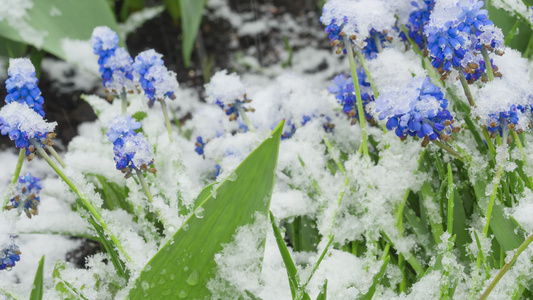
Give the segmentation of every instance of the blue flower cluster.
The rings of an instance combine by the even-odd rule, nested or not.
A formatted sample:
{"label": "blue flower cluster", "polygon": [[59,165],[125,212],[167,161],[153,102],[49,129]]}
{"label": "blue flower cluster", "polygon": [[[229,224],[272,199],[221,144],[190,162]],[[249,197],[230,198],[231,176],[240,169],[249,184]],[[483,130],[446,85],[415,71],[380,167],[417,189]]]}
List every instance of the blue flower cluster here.
{"label": "blue flower cluster", "polygon": [[10,59],[8,73],[9,77],[5,83],[8,94],[5,99],[5,104],[13,102],[25,103],[39,114],[44,117],[45,113],[43,107],[44,100],[41,95],[41,91],[37,85],[38,80],[36,77],[35,69],[30,60],[25,58],[18,58],[16,59]]}
{"label": "blue flower cluster", "polygon": [[198,136],[196,140],[195,146],[195,151],[200,155],[204,155],[204,148],[206,144],[206,142],[204,142],[201,136]]}
{"label": "blue flower cluster", "polygon": [[24,211],[28,218],[38,214],[38,205],[40,204],[40,200],[39,193],[42,188],[40,180],[38,177],[33,177],[30,172],[24,176],[20,176],[15,187],[14,193],[14,197],[10,199],[11,203],[6,209],[11,209],[15,208],[22,207]]}
{"label": "blue flower cluster", "polygon": [[140,170],[154,173],[157,171],[153,167],[154,155],[151,146],[146,139],[141,133],[137,134],[135,130],[141,128],[141,123],[133,120],[131,116],[116,116],[109,124],[109,130],[107,134],[109,141],[113,143],[114,147],[113,148],[115,156],[114,159],[116,164],[116,168],[124,173],[126,178],[132,177],[132,170]]}
{"label": "blue flower cluster", "polygon": [[[139,80],[144,91],[149,100],[148,107],[152,107],[156,99],[161,101],[161,94],[171,99],[175,99],[175,97],[173,89],[178,87],[177,81],[173,75],[168,72],[162,59],[162,55],[151,49],[138,54],[132,66],[135,71],[141,75]],[[158,89],[164,89],[159,92]]]}
{"label": "blue flower cluster", "polygon": [[33,140],[41,144],[42,146],[47,145],[51,146],[53,143],[51,139],[55,137],[55,133],[52,132],[55,127],[56,123],[47,123],[42,116],[37,113],[26,104],[17,102],[13,102],[4,106],[0,111],[0,134],[4,135],[8,135],[11,140],[15,141],[15,146],[18,148],[26,148],[26,154],[30,160],[33,158],[35,149],[31,142]]}
{"label": "blue flower cluster", "polygon": [[489,119],[487,123],[487,129],[490,133],[490,135],[493,139],[498,134],[502,135],[504,129],[509,128],[510,130],[514,130],[519,134],[523,132],[523,129],[517,129],[515,125],[518,125],[519,118],[519,114],[523,114],[526,109],[521,105],[512,105],[508,111],[504,111],[499,113],[495,113],[489,114]]}
{"label": "blue flower cluster", "polygon": [[[487,81],[487,72],[485,62],[482,58],[478,63],[470,63],[466,66],[462,68],[465,75],[465,78],[469,84],[471,84],[478,80],[485,82]],[[502,75],[498,70],[497,66],[493,64],[493,60],[491,58],[490,60],[494,76],[497,77],[501,77]]]}
{"label": "blue flower cluster", "polygon": [[[331,24],[325,26],[325,31],[328,35],[328,37],[333,47],[337,47],[336,54],[344,53],[345,55],[347,52],[346,47],[344,39],[345,34],[342,30],[345,25],[339,26],[337,25],[335,20],[332,20]],[[351,40],[355,40],[355,36],[351,36],[353,37],[347,37]]]}
{"label": "blue flower cluster", "polygon": [[451,67],[460,68],[462,59],[463,59],[466,53],[466,38],[462,36],[460,31],[456,27],[448,28],[440,28],[425,26],[425,32],[428,37],[427,42],[430,55],[433,60],[432,63],[433,67],[437,68],[441,74],[449,72]]}
{"label": "blue flower cluster", "polygon": [[[356,123],[359,117],[357,107],[357,100],[353,82],[351,75],[348,79],[344,74],[340,74],[332,80],[333,85],[328,86],[329,93],[334,94],[337,100],[343,107],[343,112],[351,118],[352,125]],[[375,99],[369,90],[369,92],[364,92],[364,88],[370,87],[370,84],[367,80],[364,70],[357,70],[359,86],[361,87],[361,96],[363,104],[363,108],[365,111],[365,116],[367,120],[372,120],[372,115],[367,112],[366,106]]]}
{"label": "blue flower cluster", "polygon": [[[421,85],[414,84],[410,88],[416,87],[415,91],[407,91],[408,94],[413,96],[409,99],[410,103],[400,103],[401,108],[394,107],[381,97],[376,102],[376,110],[381,112],[378,119],[382,120],[388,118],[386,125],[388,130],[394,130],[398,137],[405,139],[409,136],[416,136],[424,140],[423,145],[425,146],[429,142],[438,139],[447,140],[451,133],[460,129],[457,127],[453,127],[453,117],[447,108],[448,102],[441,90],[430,82],[429,78],[425,78]],[[395,95],[388,95],[388,97],[395,97],[401,99],[401,94]],[[399,100],[403,102],[407,99]]]}
{"label": "blue flower cluster", "polygon": [[95,28],[91,37],[91,41],[93,48],[93,53],[99,56],[98,62],[99,66],[99,72],[103,80],[104,87],[116,93],[120,93],[123,89],[128,90],[133,90],[133,83],[134,78],[132,73],[133,69],[131,65],[133,61],[131,57],[124,48],[118,47],[119,38],[116,33],[106,26],[101,26]]}
{"label": "blue flower cluster", "polygon": [[0,270],[10,270],[14,265],[15,267],[16,262],[20,261],[20,256],[21,252],[18,247],[17,245],[13,244],[7,248],[3,249],[0,250]]}
{"label": "blue flower cluster", "polygon": [[[458,3],[462,11],[457,18],[459,21],[457,28],[462,32],[479,37],[485,30],[485,26],[493,25],[492,21],[488,19],[488,11],[484,9],[480,9],[484,6],[484,1],[479,1],[474,3],[474,5],[461,5],[461,3]],[[482,45],[479,39],[476,39],[474,45],[477,50],[481,50]],[[496,42],[493,39],[491,42],[492,43]]]}
{"label": "blue flower cluster", "polygon": [[[421,6],[416,2],[412,0],[411,4],[415,9],[410,13],[408,22],[406,26],[409,31],[408,35],[419,47],[421,50],[426,49],[427,45],[427,41],[423,31],[425,25],[427,25],[429,21],[431,13],[435,5],[435,0],[423,0],[424,4]],[[401,31],[399,37],[406,41],[406,35]]]}
{"label": "blue flower cluster", "polygon": [[[366,59],[372,59],[376,58],[379,52],[379,48],[384,48],[386,42],[391,42],[393,37],[388,36],[387,31],[379,32],[372,28],[370,32],[370,36],[365,40],[366,44],[364,48],[360,51],[364,54]],[[377,43],[378,39],[380,44],[378,48]]]}

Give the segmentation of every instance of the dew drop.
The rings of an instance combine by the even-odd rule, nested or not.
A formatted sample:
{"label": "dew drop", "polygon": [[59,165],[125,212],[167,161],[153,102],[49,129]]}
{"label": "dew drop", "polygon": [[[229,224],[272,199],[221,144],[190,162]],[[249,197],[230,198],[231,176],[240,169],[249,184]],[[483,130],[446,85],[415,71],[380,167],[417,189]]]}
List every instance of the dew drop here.
{"label": "dew drop", "polygon": [[188,295],[189,294],[185,291],[183,290],[178,294],[179,298],[183,298],[182,299],[187,297]]}
{"label": "dew drop", "polygon": [[143,281],[141,284],[143,290],[145,290],[145,291],[149,289],[150,287],[148,283],[149,282]]}
{"label": "dew drop", "polygon": [[195,211],[194,213],[196,217],[200,219],[204,217],[205,211],[203,207],[198,207]]}
{"label": "dew drop", "polygon": [[189,227],[189,223],[188,225],[187,223],[183,225],[182,228],[184,231],[187,231]]}
{"label": "dew drop", "polygon": [[186,281],[189,285],[193,286],[197,284],[198,284],[199,280],[199,276],[197,271],[195,270],[193,270],[193,271],[190,275]]}
{"label": "dew drop", "polygon": [[172,290],[170,289],[166,289],[168,290],[163,291],[162,295],[167,296],[171,294],[172,292]]}

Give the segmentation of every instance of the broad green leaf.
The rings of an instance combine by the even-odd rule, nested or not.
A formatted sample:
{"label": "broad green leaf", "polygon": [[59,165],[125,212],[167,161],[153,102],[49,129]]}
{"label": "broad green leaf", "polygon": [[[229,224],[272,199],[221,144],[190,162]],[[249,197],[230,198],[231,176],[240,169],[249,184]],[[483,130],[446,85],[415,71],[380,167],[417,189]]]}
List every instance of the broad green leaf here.
{"label": "broad green leaf", "polygon": [[[505,251],[509,251],[517,249],[521,245],[524,240],[524,231],[517,221],[512,218],[506,218],[503,208],[500,203],[495,202],[492,211],[490,223],[490,228],[493,232],[499,244]],[[486,184],[480,180],[477,180],[474,186],[474,190],[479,203],[488,203],[488,199],[485,195]],[[487,213],[481,209],[482,205],[479,207],[483,214]]]}
{"label": "broad green leaf", "polygon": [[1,33],[0,35],[0,56],[15,58],[24,56],[27,52],[27,50],[28,46],[24,43],[22,43],[7,39],[1,36]]}
{"label": "broad green leaf", "polygon": [[195,40],[200,24],[206,1],[207,0],[180,0],[181,20],[183,38],[182,45],[182,54],[184,61],[185,66],[188,67],[190,63],[191,56],[193,49]]}
{"label": "broad green leaf", "polygon": [[101,191],[103,196],[104,204],[104,208],[111,210],[114,210],[119,208],[124,210],[133,215],[133,209],[131,203],[127,199],[128,193],[126,188],[121,188],[118,184],[108,181],[104,176],[100,175],[94,175],[100,183],[102,187]]}
{"label": "broad green leaf", "polygon": [[274,130],[272,134],[241,163],[239,167],[230,174],[227,179],[213,187],[213,191],[199,204],[196,210],[176,233],[172,239],[149,261],[137,280],[129,295],[129,299],[176,299],[181,296],[190,299],[210,299],[210,292],[207,287],[208,281],[216,276],[216,268],[215,255],[223,249],[223,244],[231,242],[237,228],[250,224],[254,221],[254,214],[259,213],[267,217],[274,183],[280,139],[283,126],[283,121]]}
{"label": "broad green leaf", "polygon": [[453,232],[455,236],[456,234],[455,247],[459,250],[462,259],[466,261],[468,255],[466,245],[472,241],[469,231],[469,226],[467,226],[467,219],[462,200],[462,198],[458,191],[454,188],[454,195],[453,218]]}
{"label": "broad green leaf", "polygon": [[384,261],[381,267],[379,272],[374,276],[372,285],[371,286],[367,292],[358,299],[368,300],[372,299],[373,296],[375,292],[377,285],[382,279],[384,275],[390,259],[390,256],[387,256]]}
{"label": "broad green leaf", "polygon": [[[29,44],[49,52],[63,59],[67,58],[62,46],[62,39],[66,38],[82,40],[88,40],[95,26],[105,25],[116,31],[117,25],[112,11],[106,0],[48,0],[46,1],[32,1],[34,6],[26,11],[27,15],[26,21],[28,26],[37,33],[19,35],[19,28],[24,28],[19,24],[11,27],[6,20],[0,22],[0,36],[18,42]],[[34,37],[41,35],[45,37],[40,41]]]}
{"label": "broad green leaf", "polygon": [[31,293],[30,298],[30,300],[41,300],[43,297],[43,275],[44,255],[40,260],[39,264],[35,277],[33,284]]}

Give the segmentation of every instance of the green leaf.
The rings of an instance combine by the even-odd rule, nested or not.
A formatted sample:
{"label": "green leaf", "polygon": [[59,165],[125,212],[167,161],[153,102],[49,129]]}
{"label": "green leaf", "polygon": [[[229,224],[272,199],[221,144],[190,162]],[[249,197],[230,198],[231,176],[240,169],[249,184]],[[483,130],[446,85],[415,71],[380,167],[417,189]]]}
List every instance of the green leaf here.
{"label": "green leaf", "polygon": [[117,24],[112,11],[106,0],[93,0],[89,1],[83,0],[48,0],[46,1],[33,1],[33,7],[27,10],[27,24],[39,34],[45,35],[41,46],[38,40],[32,38],[36,35],[30,34],[22,36],[19,33],[19,26],[11,27],[6,20],[0,22],[0,36],[18,42],[29,44],[49,52],[63,59],[67,58],[62,46],[62,39],[66,38],[84,40],[88,40],[95,26],[105,25],[116,31],[117,29]]}
{"label": "green leaf", "polygon": [[107,181],[107,178],[101,175],[92,175],[97,178],[103,189],[101,190],[104,202],[104,208],[111,210],[114,210],[120,208],[126,211],[131,214],[133,214],[133,208],[130,202],[127,200],[128,194],[127,188],[125,186],[124,188],[115,183]]}
{"label": "green leaf", "polygon": [[134,113],[132,116],[135,120],[140,122],[141,121],[147,116],[147,113],[142,111],[141,111]]}
{"label": "green leaf", "polygon": [[181,19],[182,31],[183,35],[182,50],[182,54],[185,66],[188,67],[190,64],[191,55],[193,50],[195,40],[200,24],[206,1],[204,0],[180,0]]}
{"label": "green leaf", "polygon": [[164,0],[167,12],[169,13],[172,18],[175,25],[177,25],[180,17],[181,15],[180,3],[178,3],[182,1],[178,0]]}
{"label": "green leaf", "polygon": [[316,299],[317,300],[327,300],[327,283],[328,283],[327,279],[326,279],[324,284],[321,289],[319,294]]}
{"label": "green leaf", "polygon": [[[227,179],[213,187],[213,192],[202,201],[200,198],[197,210],[203,209],[202,218],[193,213],[174,236],[149,262],[140,275],[129,294],[129,299],[175,299],[183,295],[189,299],[210,299],[210,292],[207,287],[208,281],[216,276],[216,268],[215,255],[223,249],[223,244],[231,242],[237,228],[250,224],[254,221],[254,214],[259,213],[267,216],[273,189],[283,122],[281,122],[269,138],[253,151]],[[164,270],[165,276],[161,275]]]}
{"label": "green leaf", "polygon": [[44,255],[40,260],[39,264],[35,277],[30,297],[30,300],[41,300],[43,297],[43,275]]}
{"label": "green leaf", "polygon": [[372,285],[371,286],[367,292],[358,299],[368,300],[371,300],[375,292],[377,285],[382,279],[384,275],[390,259],[390,256],[387,256],[384,261],[381,267],[379,272],[374,276]]}
{"label": "green leaf", "polygon": [[1,32],[0,34],[0,56],[15,58],[24,56],[27,52],[27,50],[28,46],[24,43],[22,43],[7,39],[1,36]]}
{"label": "green leaf", "polygon": [[270,218],[275,238],[283,260],[286,267],[292,298],[296,299],[297,292],[300,288],[300,282],[297,269],[292,258],[282,235],[277,225],[276,226],[276,221],[274,215],[270,210]]}

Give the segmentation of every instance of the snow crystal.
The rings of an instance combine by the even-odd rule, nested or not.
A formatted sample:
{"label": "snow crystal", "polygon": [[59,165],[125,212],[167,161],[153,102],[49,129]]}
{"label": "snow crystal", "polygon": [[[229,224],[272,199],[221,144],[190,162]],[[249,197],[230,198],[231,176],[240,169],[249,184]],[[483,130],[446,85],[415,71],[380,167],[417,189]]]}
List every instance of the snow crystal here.
{"label": "snow crystal", "polygon": [[244,96],[246,92],[245,86],[238,75],[234,73],[228,74],[226,70],[222,70],[214,74],[211,79],[209,83],[205,85],[206,93],[206,102],[210,104],[216,104],[218,101],[225,105],[232,104],[237,100],[243,100]]}
{"label": "snow crystal", "polygon": [[[38,81],[35,77],[35,69],[33,65],[29,59],[25,58],[16,58],[14,59],[10,58],[9,63],[9,67],[8,72],[9,76],[15,79],[10,83],[19,88],[25,85],[29,82],[34,84]],[[13,87],[7,87],[8,90]]]}
{"label": "snow crystal", "polygon": [[0,6],[0,21],[6,20],[10,27],[16,30],[25,43],[31,44],[38,48],[41,48],[44,42],[44,38],[48,35],[48,32],[44,31],[39,32],[28,23],[29,18],[28,11],[33,8],[33,2],[30,0],[3,0]]}
{"label": "snow crystal", "polygon": [[52,5],[50,10],[49,15],[52,17],[57,17],[62,15],[61,9],[60,11],[56,6]]}
{"label": "snow crystal", "polygon": [[99,66],[97,57],[93,53],[93,49],[90,40],[79,40],[67,38],[63,38],[61,41],[61,48],[65,56],[65,60],[68,62],[78,66],[83,69],[90,72],[95,75],[98,75]]}
{"label": "snow crystal", "polygon": [[27,105],[16,102],[12,102],[4,106],[0,111],[0,120],[3,120],[4,125],[14,128],[16,128],[22,132],[26,132],[30,139],[40,133],[41,134],[48,132],[53,132],[58,122],[47,122],[36,112]]}
{"label": "snow crystal", "polygon": [[394,16],[394,12],[391,8],[387,1],[377,0],[330,0],[324,4],[321,21],[325,26],[330,25],[333,21],[337,26],[341,27],[345,24],[342,30],[347,36],[356,35],[358,40],[368,38],[372,28],[379,32],[392,29],[396,20]]}

